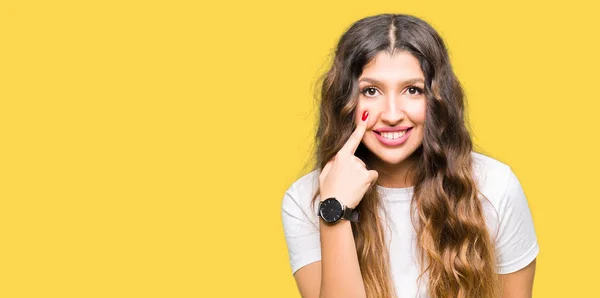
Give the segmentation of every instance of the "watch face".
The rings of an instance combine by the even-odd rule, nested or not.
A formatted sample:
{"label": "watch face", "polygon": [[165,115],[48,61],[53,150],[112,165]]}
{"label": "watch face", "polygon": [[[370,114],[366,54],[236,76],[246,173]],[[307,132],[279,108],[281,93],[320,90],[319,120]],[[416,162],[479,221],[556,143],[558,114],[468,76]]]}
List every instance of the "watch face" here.
{"label": "watch face", "polygon": [[326,222],[331,223],[338,221],[342,217],[343,213],[342,206],[339,201],[334,198],[328,198],[322,202],[319,211],[321,216]]}

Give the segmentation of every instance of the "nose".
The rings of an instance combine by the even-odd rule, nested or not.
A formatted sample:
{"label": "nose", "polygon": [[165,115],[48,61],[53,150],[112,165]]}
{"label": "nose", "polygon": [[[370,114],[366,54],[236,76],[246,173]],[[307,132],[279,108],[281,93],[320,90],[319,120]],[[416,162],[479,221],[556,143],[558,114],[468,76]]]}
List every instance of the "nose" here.
{"label": "nose", "polygon": [[386,96],[384,101],[384,105],[381,112],[380,117],[381,120],[388,125],[393,126],[398,124],[404,119],[405,115],[402,102],[400,102],[401,96],[396,96],[392,95],[390,96]]}

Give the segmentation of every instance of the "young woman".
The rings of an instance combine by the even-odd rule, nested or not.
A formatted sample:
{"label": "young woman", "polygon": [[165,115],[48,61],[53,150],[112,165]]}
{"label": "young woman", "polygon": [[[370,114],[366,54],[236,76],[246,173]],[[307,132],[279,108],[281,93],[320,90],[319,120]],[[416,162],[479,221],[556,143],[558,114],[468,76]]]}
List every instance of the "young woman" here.
{"label": "young woman", "polygon": [[463,91],[452,69],[444,42],[432,27],[414,16],[385,14],[365,18],[353,24],[338,42],[333,63],[322,83],[319,125],[315,139],[317,145],[315,170],[294,182],[285,193],[282,206],[283,223],[292,270],[302,297],[531,297],[536,259],[539,249],[529,207],[519,181],[509,166],[490,157],[475,152],[464,119]]}

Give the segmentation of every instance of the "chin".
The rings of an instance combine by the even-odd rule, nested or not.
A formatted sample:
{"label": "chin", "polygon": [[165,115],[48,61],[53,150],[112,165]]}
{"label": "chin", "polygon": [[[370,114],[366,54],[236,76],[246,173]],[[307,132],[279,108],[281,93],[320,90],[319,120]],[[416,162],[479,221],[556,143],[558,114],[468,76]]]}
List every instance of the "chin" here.
{"label": "chin", "polygon": [[363,145],[369,152],[372,158],[376,158],[380,162],[389,165],[397,165],[401,164],[411,158],[416,151],[418,151],[422,144],[422,142],[414,142],[414,140],[410,140],[406,143],[400,147],[387,147],[380,144],[378,140],[374,137],[366,139]]}
{"label": "chin", "polygon": [[398,152],[394,154],[394,152],[380,152],[375,154],[376,157],[382,162],[386,164],[395,165],[400,164],[406,160],[407,160],[410,155],[415,151],[413,150],[409,153],[411,154],[407,154],[404,152]]}

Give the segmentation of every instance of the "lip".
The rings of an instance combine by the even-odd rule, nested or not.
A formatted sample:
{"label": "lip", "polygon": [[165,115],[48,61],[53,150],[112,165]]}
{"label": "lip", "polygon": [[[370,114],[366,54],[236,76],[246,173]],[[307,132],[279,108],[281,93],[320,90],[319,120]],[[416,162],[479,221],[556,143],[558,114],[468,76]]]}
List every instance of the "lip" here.
{"label": "lip", "polygon": [[[386,146],[398,146],[406,142],[407,140],[410,136],[412,132],[412,127],[408,129],[408,130],[403,136],[397,139],[391,140],[384,138],[381,134],[376,132],[382,131],[385,132],[389,132],[389,130],[375,130],[374,134],[376,137],[380,142],[381,143]],[[393,129],[392,132],[397,131],[401,131],[397,129],[401,127],[396,127],[394,131]]]}
{"label": "lip", "polygon": [[380,133],[381,132],[398,132],[406,130],[411,128],[413,127],[407,126],[398,126],[396,127],[384,127],[377,129],[372,130]]}

